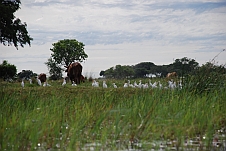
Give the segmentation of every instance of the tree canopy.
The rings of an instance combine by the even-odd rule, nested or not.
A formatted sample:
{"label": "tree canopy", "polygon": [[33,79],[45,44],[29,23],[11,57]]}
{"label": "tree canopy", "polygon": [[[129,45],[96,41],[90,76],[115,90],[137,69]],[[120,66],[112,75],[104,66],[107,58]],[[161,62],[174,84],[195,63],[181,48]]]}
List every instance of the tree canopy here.
{"label": "tree canopy", "polygon": [[53,43],[53,48],[49,49],[53,52],[51,55],[53,60],[58,64],[69,66],[71,63],[75,61],[82,62],[87,58],[88,58],[88,55],[85,53],[84,48],[85,45],[81,42],[79,42],[75,39],[63,39],[65,40],[61,40],[56,43]]}
{"label": "tree canopy", "polygon": [[23,79],[23,78],[28,79],[32,77],[37,76],[37,75],[35,72],[34,74],[32,70],[23,70],[17,74],[18,76],[18,78]]}
{"label": "tree canopy", "polygon": [[63,39],[65,40],[60,40],[57,42],[52,44],[53,46],[54,47],[49,49],[52,51],[52,52],[50,57],[47,62],[44,63],[47,65],[50,75],[50,79],[56,80],[61,78],[62,76],[62,70],[63,72],[62,66],[69,66],[72,62],[79,61],[77,62],[82,62],[88,58],[88,55],[85,53],[84,48],[85,45],[81,42],[79,42],[75,39]]}
{"label": "tree canopy", "polygon": [[0,63],[0,78],[7,79],[12,78],[16,75],[17,71],[16,66],[8,63],[5,59],[1,65]]}
{"label": "tree canopy", "polygon": [[193,59],[192,59],[185,57],[184,58],[178,59],[175,60],[172,64],[166,65],[155,65],[154,63],[150,62],[142,62],[135,65],[129,66],[125,66],[117,65],[114,67],[112,67],[104,71],[102,70],[100,74],[101,76],[115,78],[127,78],[125,77],[141,78],[147,77],[150,75],[154,75],[162,77],[164,77],[168,74],[167,73],[176,71],[179,76],[184,76],[182,75],[190,73],[192,72],[197,68],[199,64]]}
{"label": "tree canopy", "polygon": [[15,17],[14,14],[20,7],[20,3],[21,4],[20,0],[0,0],[0,41],[3,45],[7,45],[9,46],[13,44],[18,50],[18,45],[22,47],[27,44],[31,45],[31,41],[33,40],[28,33],[27,28],[26,30],[27,24],[24,22],[23,24],[20,19]]}
{"label": "tree canopy", "polygon": [[52,57],[50,57],[47,62],[44,63],[47,65],[49,72],[51,81],[52,80],[57,80],[61,78],[62,78],[62,70],[60,66],[61,65],[59,65],[55,62],[54,61]]}

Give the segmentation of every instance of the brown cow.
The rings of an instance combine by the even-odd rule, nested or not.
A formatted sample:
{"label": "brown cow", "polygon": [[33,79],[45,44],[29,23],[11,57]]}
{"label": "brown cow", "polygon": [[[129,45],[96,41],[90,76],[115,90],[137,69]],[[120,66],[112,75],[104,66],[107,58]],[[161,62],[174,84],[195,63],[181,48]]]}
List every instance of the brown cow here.
{"label": "brown cow", "polygon": [[177,73],[175,72],[170,72],[172,73],[168,73],[166,77],[168,79],[177,77]]}
{"label": "brown cow", "polygon": [[65,66],[67,69],[64,71],[67,72],[67,75],[70,79],[73,84],[73,80],[76,84],[80,84],[80,82],[82,78],[82,73],[81,75],[82,71],[82,65],[80,63],[76,62],[75,63],[71,63],[69,66]]}
{"label": "brown cow", "polygon": [[38,76],[38,79],[42,82],[46,82],[46,74],[42,73]]}

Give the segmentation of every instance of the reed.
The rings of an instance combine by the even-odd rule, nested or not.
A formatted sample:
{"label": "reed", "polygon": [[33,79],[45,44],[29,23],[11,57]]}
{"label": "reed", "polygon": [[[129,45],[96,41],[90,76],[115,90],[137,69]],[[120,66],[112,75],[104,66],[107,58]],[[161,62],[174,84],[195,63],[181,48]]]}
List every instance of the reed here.
{"label": "reed", "polygon": [[[114,82],[120,87],[115,89],[111,86],[106,89],[101,87],[97,88],[91,87],[91,82],[87,82],[73,88],[70,84],[62,87],[60,82],[51,82],[52,87],[41,87],[34,84],[31,86],[27,82],[22,90],[20,83],[1,83],[0,92],[0,150],[46,150],[50,149],[71,150],[106,150],[116,150],[132,148],[141,149],[156,149],[160,148],[161,143],[170,142],[172,147],[183,147],[185,141],[199,136],[206,148],[210,147],[214,136],[219,129],[225,128],[226,122],[226,114],[225,110],[226,106],[226,94],[225,87],[211,91],[205,92],[200,95],[191,94],[190,88],[178,89],[173,90],[167,89],[156,89],[122,88],[124,80],[107,80],[108,85]],[[166,80],[156,79],[161,81],[166,84]]]}

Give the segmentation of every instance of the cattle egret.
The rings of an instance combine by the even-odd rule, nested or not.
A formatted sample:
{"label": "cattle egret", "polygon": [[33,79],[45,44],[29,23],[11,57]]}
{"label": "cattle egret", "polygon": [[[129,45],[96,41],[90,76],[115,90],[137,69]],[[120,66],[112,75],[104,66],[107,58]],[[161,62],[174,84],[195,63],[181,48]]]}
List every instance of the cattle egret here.
{"label": "cattle egret", "polygon": [[74,81],[72,81],[72,86],[77,86],[77,83],[76,85]]}
{"label": "cattle egret", "polygon": [[50,86],[52,85],[48,84],[47,80],[45,83],[44,81],[43,87]]}
{"label": "cattle egret", "polygon": [[47,80],[46,82],[46,86],[50,86],[52,85],[48,84]]}
{"label": "cattle egret", "polygon": [[138,88],[142,88],[142,83],[140,79],[139,81]]}
{"label": "cattle egret", "polygon": [[138,87],[138,85],[136,81],[134,83],[134,87]]}
{"label": "cattle egret", "polygon": [[159,82],[159,87],[161,90],[163,86],[162,85],[160,82],[161,81],[157,81]]}
{"label": "cattle egret", "polygon": [[136,87],[134,85],[130,83],[130,80],[128,80],[128,87]]}
{"label": "cattle egret", "polygon": [[182,88],[182,81],[180,80],[178,85],[181,90]]}
{"label": "cattle egret", "polygon": [[99,83],[94,80],[93,79],[92,86],[95,87],[99,87]]}
{"label": "cattle egret", "polygon": [[148,83],[145,83],[143,86],[144,90],[145,89],[149,88]]}
{"label": "cattle egret", "polygon": [[21,84],[22,88],[24,88],[24,80],[23,78]]}
{"label": "cattle egret", "polygon": [[149,79],[149,84],[151,88],[153,85],[151,82],[152,81]]}
{"label": "cattle egret", "polygon": [[157,82],[155,82],[152,84],[152,88],[157,88]]}
{"label": "cattle egret", "polygon": [[172,89],[176,88],[176,84],[177,83],[173,82],[173,79],[172,81],[168,81],[169,85],[169,88]]}
{"label": "cattle egret", "polygon": [[116,88],[117,88],[117,86],[114,82],[113,84],[113,87]]}
{"label": "cattle egret", "polygon": [[62,86],[66,85],[66,79],[64,78],[62,85]]}
{"label": "cattle egret", "polygon": [[127,88],[128,87],[128,83],[124,83],[124,88]]}
{"label": "cattle egret", "polygon": [[103,81],[103,88],[107,88],[107,86],[106,81]]}
{"label": "cattle egret", "polygon": [[29,79],[30,84],[32,84],[32,79]]}
{"label": "cattle egret", "polygon": [[36,79],[39,85],[41,86],[42,85],[40,79],[39,80],[37,76],[37,79]]}

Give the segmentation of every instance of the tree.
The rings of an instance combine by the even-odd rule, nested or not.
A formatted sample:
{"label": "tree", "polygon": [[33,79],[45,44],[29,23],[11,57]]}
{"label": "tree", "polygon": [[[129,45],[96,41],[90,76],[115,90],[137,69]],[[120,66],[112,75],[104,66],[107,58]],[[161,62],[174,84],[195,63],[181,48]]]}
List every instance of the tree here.
{"label": "tree", "polygon": [[101,70],[102,71],[98,74],[101,76],[104,76],[105,75],[105,71]]}
{"label": "tree", "polygon": [[8,63],[5,59],[1,65],[0,63],[0,78],[7,79],[12,78],[16,75],[17,71],[16,66]]}
{"label": "tree", "polygon": [[134,68],[135,73],[135,77],[145,77],[146,75],[152,73],[150,71],[151,67],[155,67],[156,65],[154,63],[150,62],[142,62],[140,63],[135,65]]}
{"label": "tree", "polygon": [[[184,57],[180,59],[176,59],[173,64],[171,64],[173,68],[173,70],[177,72],[180,76],[183,76],[183,74],[187,74],[190,73],[196,69],[199,65],[200,64],[193,59],[187,58],[188,57]],[[170,72],[172,72],[171,70]]]}
{"label": "tree", "polygon": [[47,65],[49,72],[51,81],[52,80],[57,80],[61,78],[62,78],[62,68],[59,66],[61,65],[59,65],[54,61],[52,57],[50,57],[47,62],[44,63]]}
{"label": "tree", "polygon": [[25,78],[28,79],[38,74],[33,73],[33,71],[31,70],[21,70],[23,71],[18,73],[18,77],[21,79]]}
{"label": "tree", "polygon": [[21,45],[19,46],[24,47],[24,45],[28,44],[30,45],[32,40],[33,40],[28,33],[27,28],[26,30],[27,24],[25,23],[21,23],[21,21],[20,19],[15,17],[14,14],[20,7],[21,2],[19,1],[21,0],[0,0],[0,42],[4,45],[11,45],[13,44],[18,50],[18,45]]}
{"label": "tree", "polygon": [[61,40],[56,43],[53,43],[53,48],[49,49],[53,52],[51,55],[54,61],[58,64],[69,66],[72,62],[76,61],[83,62],[87,57],[88,59],[88,55],[85,53],[84,48],[85,45],[81,42],[79,42],[75,39],[63,39],[65,40]]}

